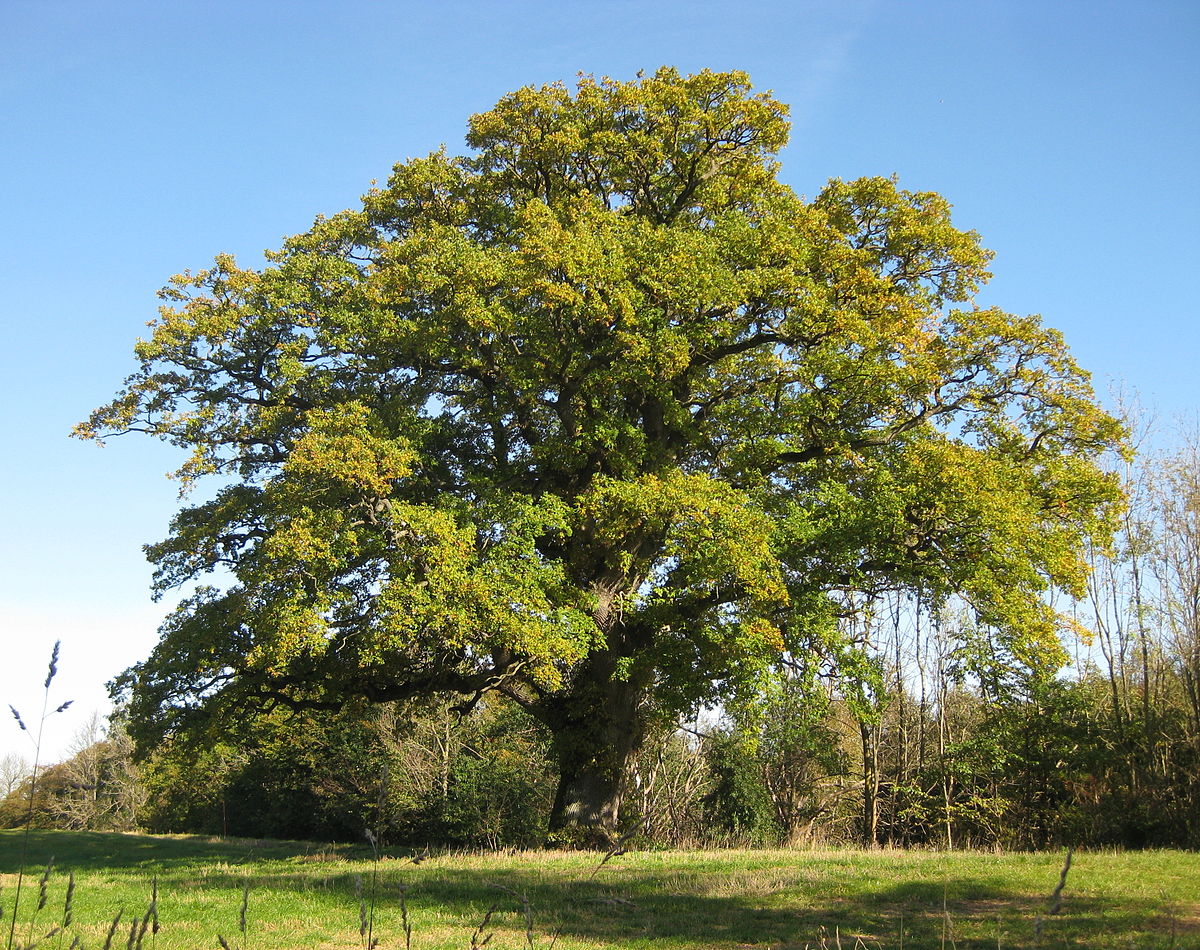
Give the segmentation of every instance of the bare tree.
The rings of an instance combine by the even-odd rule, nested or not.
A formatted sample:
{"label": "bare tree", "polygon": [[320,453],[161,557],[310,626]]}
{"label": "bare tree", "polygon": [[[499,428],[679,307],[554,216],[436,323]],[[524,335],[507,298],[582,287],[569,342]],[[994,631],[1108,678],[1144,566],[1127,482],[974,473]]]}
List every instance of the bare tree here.
{"label": "bare tree", "polygon": [[132,830],[136,825],[146,797],[137,768],[133,761],[133,745],[121,725],[109,723],[95,711],[75,735],[69,748],[71,757],[56,767],[56,787],[49,806],[56,826],[72,830]]}
{"label": "bare tree", "polygon": [[1154,562],[1165,640],[1178,663],[1189,708],[1192,737],[1200,736],[1200,430],[1190,434],[1183,449],[1160,462],[1154,486],[1155,507],[1162,531]]}
{"label": "bare tree", "polygon": [[0,798],[6,797],[14,791],[31,772],[31,765],[19,754],[9,752],[0,759]]}

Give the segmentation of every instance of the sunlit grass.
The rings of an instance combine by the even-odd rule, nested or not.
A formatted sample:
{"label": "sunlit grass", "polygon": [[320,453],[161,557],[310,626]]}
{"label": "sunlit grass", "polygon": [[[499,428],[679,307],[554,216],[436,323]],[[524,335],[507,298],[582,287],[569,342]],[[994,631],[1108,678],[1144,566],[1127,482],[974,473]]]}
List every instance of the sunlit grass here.
{"label": "sunlit grass", "polygon": [[[582,853],[434,854],[415,863],[406,852],[390,851],[380,865],[374,927],[381,948],[404,947],[399,894],[405,886],[414,948],[466,948],[490,909],[490,948],[529,946],[522,896],[533,916],[533,945],[560,948],[795,948],[854,944],[890,948],[907,947],[1034,948],[1037,918],[1043,915],[1041,946],[1200,947],[1200,857],[1182,852],[1077,852],[1066,884],[1061,914],[1048,916],[1049,897],[1061,870],[1063,854],[827,850],[636,852],[615,857],[597,871],[598,856]],[[56,858],[46,906],[35,923],[34,936],[60,922],[68,869],[77,873],[72,926],[63,947],[78,933],[85,947],[100,948],[116,910],[123,909],[123,925],[113,947],[126,946],[129,920],[144,913],[157,875],[161,930],[145,948],[216,948],[219,933],[235,948],[350,948],[362,945],[357,878],[368,893],[372,864],[370,851],[299,843],[53,832],[32,833],[31,862]],[[19,854],[17,833],[0,831],[0,900],[8,914]],[[250,884],[245,939],[238,926],[243,886]]]}

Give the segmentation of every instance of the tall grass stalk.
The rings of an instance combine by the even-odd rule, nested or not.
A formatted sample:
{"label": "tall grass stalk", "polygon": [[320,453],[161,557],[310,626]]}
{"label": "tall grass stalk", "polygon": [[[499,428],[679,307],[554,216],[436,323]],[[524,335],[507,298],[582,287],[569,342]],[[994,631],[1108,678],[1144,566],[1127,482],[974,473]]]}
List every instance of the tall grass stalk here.
{"label": "tall grass stalk", "polygon": [[[35,808],[38,775],[40,768],[40,752],[46,720],[52,715],[63,712],[73,704],[72,700],[66,701],[52,711],[49,705],[50,687],[57,673],[61,641],[55,641],[43,690],[43,705],[35,739],[32,735],[26,723],[17,709],[10,704],[9,708],[21,731],[25,733],[34,744],[34,759],[30,780],[30,789],[14,899],[6,945],[6,950],[13,950],[25,870],[28,859],[29,840]],[[39,910],[44,907],[46,883],[50,868],[49,864],[42,879]],[[30,922],[30,939],[34,921]]]}
{"label": "tall grass stalk", "polygon": [[102,950],[111,950],[113,940],[122,918],[124,909],[120,907],[110,924]]}
{"label": "tall grass stalk", "polygon": [[[1047,911],[1047,915],[1058,915],[1062,908],[1062,894],[1072,862],[1073,848],[1068,848],[1058,882],[1051,895]],[[1039,912],[1036,919],[1034,932],[1035,938],[1035,947],[1041,947],[1044,921],[1043,915]]]}
{"label": "tall grass stalk", "polygon": [[405,943],[405,950],[411,950],[412,925],[409,919],[407,904],[407,897],[408,885],[402,884],[399,889],[400,900],[401,920]]}
{"label": "tall grass stalk", "polygon": [[158,877],[156,872],[152,880],[152,892],[149,913],[151,920],[151,943],[152,947],[156,945],[157,935],[160,929],[160,924],[158,912]]}
{"label": "tall grass stalk", "polygon": [[[371,846],[373,855],[369,901],[369,913],[365,913],[360,903],[360,938],[364,938],[366,950],[374,950],[378,943],[378,939],[374,937],[374,924],[382,841],[386,822],[386,814],[390,784],[390,764],[385,760],[382,767],[376,804],[375,829],[367,828],[365,834]],[[406,941],[409,936],[406,930]],[[401,898],[403,904],[403,892]]]}
{"label": "tall grass stalk", "polygon": [[941,936],[941,947],[944,949],[948,940],[952,950],[957,950],[953,935],[952,922],[948,909],[948,885],[946,881],[943,881]]}
{"label": "tall grass stalk", "polygon": [[239,928],[241,935],[241,947],[245,950],[247,943],[247,931],[248,929],[247,916],[250,886],[248,877],[243,883],[242,900],[239,915]]}
{"label": "tall grass stalk", "polygon": [[470,940],[470,946],[471,950],[478,950],[490,943],[494,934],[486,932],[489,926],[493,915],[499,907],[499,902],[493,902],[489,907],[480,923],[472,934]]}
{"label": "tall grass stalk", "polygon": [[[241,903],[239,913],[239,930],[241,935],[240,950],[245,950],[247,944],[249,893],[250,883],[247,877],[243,882]],[[221,950],[233,950],[223,934],[218,933],[217,937]]]}
{"label": "tall grass stalk", "polygon": [[[48,888],[50,876],[54,865],[54,860],[51,856],[38,883],[38,898],[36,906],[29,919],[25,946],[30,946],[34,943],[33,934],[37,918],[48,902]],[[15,908],[13,922],[16,922]]]}
{"label": "tall grass stalk", "polygon": [[62,915],[59,945],[61,947],[63,937],[73,921],[73,903],[75,887],[75,877],[73,869],[69,874]]}

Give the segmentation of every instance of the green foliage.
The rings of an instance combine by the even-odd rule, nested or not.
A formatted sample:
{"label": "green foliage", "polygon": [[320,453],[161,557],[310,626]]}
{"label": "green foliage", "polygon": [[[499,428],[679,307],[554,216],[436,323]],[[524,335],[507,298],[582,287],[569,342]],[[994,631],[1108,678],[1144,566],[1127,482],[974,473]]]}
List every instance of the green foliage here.
{"label": "green foliage", "polygon": [[530,762],[516,750],[501,747],[487,757],[461,756],[452,772],[449,792],[440,810],[440,828],[426,829],[426,837],[435,840],[494,849],[505,847],[534,847],[542,842],[553,788],[546,768],[530,775]]}
{"label": "green foliage", "polygon": [[159,745],[142,767],[149,797],[144,827],[155,832],[185,832],[322,841],[364,841],[368,829],[381,840],[394,843],[508,847],[533,845],[544,831],[552,787],[544,733],[512,704],[493,702],[464,719],[442,705],[404,709],[350,705],[337,713],[266,714],[246,723],[232,738],[202,741],[180,736]]}
{"label": "green foliage", "polygon": [[244,758],[230,743],[215,743],[207,749],[198,749],[179,739],[161,743],[141,765],[142,776],[147,788],[147,807],[143,817],[143,829],[155,833],[189,833],[225,834],[228,823],[225,811],[225,791]]}
{"label": "green foliage", "polygon": [[[50,828],[55,826],[53,804],[56,793],[64,792],[67,786],[62,773],[51,767],[39,773],[37,790],[32,788],[31,779],[26,778],[17,784],[0,802],[0,828],[21,828],[28,822],[32,828]],[[34,792],[33,803],[30,802],[30,791]]]}
{"label": "green foliage", "polygon": [[774,808],[757,762],[745,739],[734,733],[710,735],[706,747],[706,759],[715,784],[706,801],[712,825],[734,840],[753,845],[778,842],[780,831],[775,821]]}
{"label": "green foliage", "polygon": [[574,93],[560,85],[521,89],[470,121],[468,158],[435,153],[403,164],[355,210],[320,219],[252,270],[223,255],[211,268],[174,277],[126,388],[78,429],[87,438],[141,430],[191,451],[179,474],[185,487],[213,474],[228,481],[213,499],[183,508],[165,541],[149,547],[159,594],[215,573],[224,587],[200,587],[166,620],[155,652],[116,681],[142,742],[277,703],[335,709],[351,696],[382,702],[442,692],[505,692],[552,729],[566,788],[607,786],[614,803],[652,709],[666,716],[756,687],[773,664],[826,629],[844,592],[919,588],[936,601],[959,595],[1023,658],[1060,656],[1048,591],[1081,587],[1083,541],[1107,531],[1120,492],[1093,460],[1121,439],[1121,427],[1096,407],[1087,379],[1053,329],[973,302],[990,258],[974,233],[954,229],[943,197],[903,190],[890,178],[832,182],[808,203],[778,182],[775,155],[787,140],[786,107],[735,72],[683,76],[667,67],[631,83],[583,78]]}
{"label": "green foliage", "polygon": [[196,741],[180,736],[158,746],[142,767],[149,793],[146,827],[154,832],[188,832],[313,840],[362,840],[365,829],[375,826],[374,811],[385,757],[373,717],[354,707],[336,716],[267,714],[243,723],[239,734],[217,741]]}
{"label": "green foliage", "polygon": [[532,847],[542,843],[553,790],[553,769],[548,756],[548,740],[544,730],[514,705],[495,697],[464,719],[443,705],[428,712],[423,729],[415,730],[392,749],[390,779],[393,788],[384,827],[391,839],[416,845],[437,844],[487,848]]}

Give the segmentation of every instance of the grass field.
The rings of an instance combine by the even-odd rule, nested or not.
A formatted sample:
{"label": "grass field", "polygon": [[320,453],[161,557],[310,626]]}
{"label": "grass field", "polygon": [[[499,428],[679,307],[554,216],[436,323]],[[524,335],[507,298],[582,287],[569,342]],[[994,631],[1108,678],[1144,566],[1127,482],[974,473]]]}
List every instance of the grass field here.
{"label": "grass field", "polygon": [[[400,894],[403,889],[413,948],[504,948],[797,948],[827,946],[897,948],[1195,948],[1200,947],[1200,856],[1181,852],[1076,853],[1056,915],[1046,914],[1062,865],[1062,854],[943,853],[920,851],[731,851],[645,852],[615,856],[598,869],[598,856],[561,852],[431,855],[417,862],[399,852],[378,863],[373,931],[381,949],[406,947]],[[359,929],[376,867],[369,852],[300,843],[35,831],[29,841],[29,866],[23,889],[16,941],[25,943],[61,923],[69,870],[76,874],[69,929],[39,946],[67,948],[77,934],[86,948],[103,948],[112,917],[123,908],[112,949],[132,946],[128,922],[144,917],[157,877],[160,932],[144,934],[143,948],[217,948],[219,933],[234,950],[241,948],[350,948],[367,946]],[[0,832],[0,903],[5,908],[0,948],[6,944],[22,847],[19,832]],[[38,902],[41,870],[52,855],[55,866],[47,885],[46,905],[28,926]],[[241,927],[243,894],[246,900],[245,933]]]}

